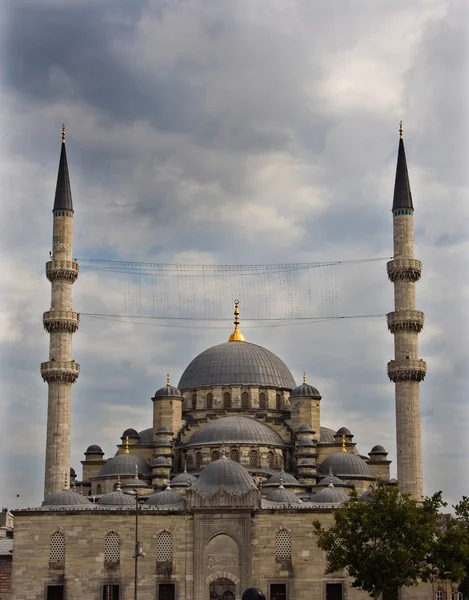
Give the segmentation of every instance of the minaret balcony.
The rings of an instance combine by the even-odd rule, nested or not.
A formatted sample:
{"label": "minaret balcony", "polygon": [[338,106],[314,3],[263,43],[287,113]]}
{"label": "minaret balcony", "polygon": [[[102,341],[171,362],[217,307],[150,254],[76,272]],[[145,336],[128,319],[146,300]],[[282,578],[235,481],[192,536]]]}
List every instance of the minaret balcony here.
{"label": "minaret balcony", "polygon": [[56,381],[70,383],[75,383],[80,373],[80,368],[79,364],[73,361],[52,361],[41,363],[41,375],[44,381],[48,383]]}
{"label": "minaret balcony", "polygon": [[80,317],[79,313],[71,311],[48,311],[43,314],[43,322],[44,328],[48,333],[61,331],[65,332],[74,333],[77,331],[79,325]]}
{"label": "minaret balcony", "polygon": [[399,381],[416,381],[418,382],[423,381],[427,371],[427,366],[425,361],[420,359],[414,360],[407,359],[403,360],[392,360],[387,363],[387,372],[389,379],[395,383]]}
{"label": "minaret balcony", "polygon": [[415,282],[420,279],[422,270],[422,262],[419,260],[411,258],[400,258],[392,260],[387,263],[387,274],[391,282],[395,282],[397,280],[406,280]]}
{"label": "minaret balcony", "polygon": [[422,331],[424,324],[424,313],[417,310],[401,310],[397,311],[391,312],[386,315],[388,330],[393,334],[399,331],[410,331],[418,333]]}
{"label": "minaret balcony", "polygon": [[79,267],[77,262],[66,260],[53,260],[46,263],[46,277],[51,282],[59,280],[64,280],[73,283],[77,280]]}

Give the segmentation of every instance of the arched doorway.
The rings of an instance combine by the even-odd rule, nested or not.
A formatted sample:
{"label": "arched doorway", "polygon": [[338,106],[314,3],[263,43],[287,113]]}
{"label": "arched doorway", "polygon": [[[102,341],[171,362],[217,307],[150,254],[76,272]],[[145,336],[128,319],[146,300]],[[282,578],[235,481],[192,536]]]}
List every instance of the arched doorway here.
{"label": "arched doorway", "polygon": [[228,579],[224,578],[220,578],[215,580],[210,583],[210,600],[235,600],[236,588],[235,583]]}

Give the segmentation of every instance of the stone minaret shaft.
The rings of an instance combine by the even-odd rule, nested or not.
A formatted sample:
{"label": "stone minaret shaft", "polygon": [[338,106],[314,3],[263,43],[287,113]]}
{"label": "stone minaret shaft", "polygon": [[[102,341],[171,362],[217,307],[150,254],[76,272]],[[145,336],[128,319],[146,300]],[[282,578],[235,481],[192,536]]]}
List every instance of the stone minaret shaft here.
{"label": "stone minaret shaft", "polygon": [[72,335],[78,328],[80,315],[72,310],[72,285],[78,277],[78,264],[72,260],[73,208],[65,145],[65,128],[63,128],[61,152],[53,212],[53,241],[50,261],[46,263],[46,275],[51,284],[51,309],[43,314],[44,329],[50,334],[49,360],[41,364],[41,374],[44,381],[48,383],[48,406],[45,473],[45,496],[69,487],[71,431],[71,387],[79,375],[79,366],[72,358]]}
{"label": "stone minaret shaft", "polygon": [[396,418],[397,471],[399,486],[402,492],[409,492],[417,501],[422,498],[423,488],[420,405],[420,382],[424,379],[426,372],[426,363],[418,358],[418,334],[423,330],[424,314],[415,307],[415,284],[421,278],[422,263],[414,258],[414,245],[413,206],[406,161],[401,124],[397,165],[393,204],[394,259],[387,263],[388,277],[394,285],[394,302],[395,310],[387,315],[388,330],[394,335],[395,359],[390,361],[387,366],[388,377],[395,383]]}

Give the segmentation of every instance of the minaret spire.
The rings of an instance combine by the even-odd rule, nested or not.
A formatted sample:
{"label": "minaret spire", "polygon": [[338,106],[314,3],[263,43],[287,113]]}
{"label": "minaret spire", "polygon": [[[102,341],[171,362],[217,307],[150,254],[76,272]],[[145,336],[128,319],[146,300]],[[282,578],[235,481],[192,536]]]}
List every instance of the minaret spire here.
{"label": "minaret spire", "polygon": [[423,328],[424,314],[415,308],[415,284],[421,277],[422,263],[414,258],[414,245],[413,206],[405,154],[401,121],[399,131],[399,145],[393,203],[394,257],[387,265],[388,277],[394,285],[394,300],[395,310],[387,315],[388,330],[394,335],[395,359],[390,361],[387,366],[388,376],[395,384],[396,421],[397,469],[400,490],[409,493],[417,500],[421,500],[423,492],[420,404],[420,382],[424,379],[426,372],[426,363],[418,358],[418,335]]}
{"label": "minaret spire", "polygon": [[71,385],[76,381],[79,375],[79,365],[72,359],[72,336],[78,328],[79,314],[72,310],[72,285],[78,277],[78,264],[72,260],[73,208],[65,145],[65,127],[63,127],[60,158],[53,212],[53,242],[50,261],[46,263],[46,276],[51,283],[51,309],[43,314],[44,329],[50,334],[49,353],[49,360],[41,364],[41,374],[44,381],[48,383],[48,405],[45,478],[45,496],[62,490],[64,480],[68,481],[70,470]]}

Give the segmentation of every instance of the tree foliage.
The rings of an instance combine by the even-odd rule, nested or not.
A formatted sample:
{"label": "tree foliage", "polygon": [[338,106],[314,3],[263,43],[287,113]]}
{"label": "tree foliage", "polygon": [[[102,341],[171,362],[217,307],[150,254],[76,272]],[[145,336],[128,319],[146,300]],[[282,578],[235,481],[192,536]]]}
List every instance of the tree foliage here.
{"label": "tree foliage", "polygon": [[453,507],[455,510],[455,517],[448,514],[440,516],[436,537],[434,550],[432,560],[436,577],[461,583],[463,593],[469,597],[467,586],[469,555],[469,498],[463,497],[460,503]]}
{"label": "tree foliage", "polygon": [[371,597],[377,598],[383,592],[391,593],[403,586],[411,586],[431,578],[432,574],[431,558],[434,550],[435,534],[440,518],[439,509],[444,505],[440,493],[425,499],[420,505],[407,494],[401,494],[396,487],[381,482],[371,492],[367,501],[354,497],[334,512],[334,524],[328,529],[324,529],[318,521],[313,523],[318,540],[318,546],[325,551],[328,563],[327,572],[331,573],[345,569],[353,580],[353,586],[367,591]]}

